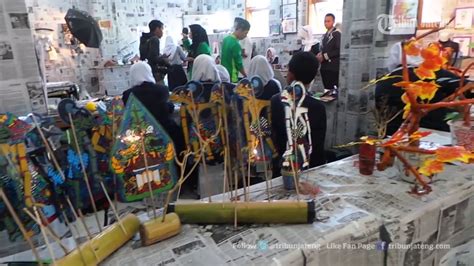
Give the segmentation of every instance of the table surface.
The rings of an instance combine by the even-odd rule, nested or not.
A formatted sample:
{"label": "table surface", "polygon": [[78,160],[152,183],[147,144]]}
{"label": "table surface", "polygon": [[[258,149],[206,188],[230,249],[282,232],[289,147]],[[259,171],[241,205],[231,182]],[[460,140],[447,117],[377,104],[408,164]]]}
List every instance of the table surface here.
{"label": "table surface", "polygon": [[[425,243],[431,244],[444,243],[444,248],[423,249],[396,246],[389,251],[388,265],[431,265],[446,261],[447,247],[469,248],[468,240],[474,238],[474,205],[474,165],[458,165],[448,164],[445,171],[435,177],[432,186],[433,190],[429,195],[418,196],[407,193],[412,185],[401,180],[397,169],[390,168],[383,172],[375,171],[372,176],[359,175],[356,165],[357,155],[309,170],[301,174],[301,180],[318,186],[322,190],[315,199],[318,220],[312,224],[290,225],[239,225],[236,229],[231,225],[183,225],[181,233],[175,237],[148,247],[141,247],[137,238],[129,242],[106,260],[102,265],[260,265],[264,264],[281,265],[311,265],[381,265],[384,253],[377,250],[381,224],[386,227],[394,244]],[[283,190],[281,177],[271,181],[271,194],[268,198],[265,183],[253,185],[250,190],[250,200],[255,201],[290,199],[296,200],[295,192]],[[448,141],[449,133],[436,132],[432,139],[442,143]],[[213,201],[227,200],[228,194],[213,196]],[[26,254],[11,257],[15,260],[25,259]],[[139,217],[145,220],[147,215],[143,214]],[[301,201],[310,197],[301,196]],[[41,251],[47,256],[47,251]]]}
{"label": "table surface", "polygon": [[[438,264],[449,250],[445,247],[457,246],[474,237],[473,232],[474,224],[471,218],[474,213],[474,165],[446,165],[446,171],[436,176],[432,185],[434,191],[424,196],[418,196],[407,193],[412,185],[401,180],[398,172],[394,167],[382,172],[375,171],[372,176],[359,175],[356,165],[357,155],[304,172],[301,176],[301,180],[320,186],[321,192],[315,199],[318,220],[312,224],[292,225],[241,225],[234,229],[232,225],[184,225],[181,235],[149,247],[139,247],[129,243],[106,261],[103,265],[146,265],[159,263],[200,265],[260,265],[264,264],[287,265],[303,265],[305,257],[308,264],[323,265],[380,265],[383,258],[383,252],[375,250],[379,239],[379,228],[383,223],[391,235],[393,242],[398,244],[415,243],[445,243],[443,247],[426,252],[422,249],[407,248],[396,246],[388,258],[389,265],[425,265]],[[272,179],[270,200],[296,199],[295,192],[283,190],[281,178]],[[251,186],[250,199],[253,201],[263,201],[268,199],[265,182]],[[445,144],[450,144],[449,133],[441,132],[434,132],[429,140]],[[228,194],[213,196],[213,202],[229,198]],[[453,208],[458,210],[453,221]],[[300,199],[310,199],[304,196]]]}

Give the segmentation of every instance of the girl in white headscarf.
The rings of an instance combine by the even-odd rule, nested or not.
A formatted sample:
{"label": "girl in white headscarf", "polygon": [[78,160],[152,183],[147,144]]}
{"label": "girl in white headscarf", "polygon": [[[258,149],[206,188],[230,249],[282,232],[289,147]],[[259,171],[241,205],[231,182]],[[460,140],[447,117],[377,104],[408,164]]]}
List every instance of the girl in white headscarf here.
{"label": "girl in white headscarf", "polygon": [[289,50],[290,55],[292,55],[299,52],[304,51],[310,52],[316,55],[320,52],[320,44],[313,36],[312,29],[310,25],[307,25],[300,28],[299,27],[298,33],[297,35],[299,39],[301,39],[302,44],[300,48],[301,49],[290,51]]}
{"label": "girl in white headscarf", "polygon": [[187,83],[187,77],[182,66],[184,60],[186,60],[186,56],[181,47],[176,45],[171,35],[166,37],[165,47],[163,51],[163,55],[168,56],[169,63],[170,61],[171,66],[168,70],[167,78],[168,80],[168,86],[170,91],[177,87],[181,86]]}
{"label": "girl in white headscarf", "polygon": [[310,51],[312,50],[312,46],[316,44],[318,42],[314,39],[312,29],[310,25],[306,25],[299,29],[298,34],[298,38],[299,36],[302,40],[302,42],[303,48],[302,46],[303,51]]}
{"label": "girl in white headscarf", "polygon": [[138,86],[145,82],[151,83],[155,84],[156,82],[154,77],[152,73],[152,70],[149,64],[143,61],[141,61],[136,63],[130,68],[131,84],[133,87]]}
{"label": "girl in white headscarf", "polygon": [[218,71],[216,67],[215,60],[210,56],[206,54],[201,54],[194,59],[193,67],[192,72],[192,80],[196,81],[205,82],[221,82]]}
{"label": "girl in white headscarf", "polygon": [[277,54],[276,49],[272,47],[269,47],[266,52],[267,61],[272,65],[280,63],[279,62],[279,58]]}
{"label": "girl in white headscarf", "polygon": [[262,94],[257,96],[260,99],[265,100],[269,100],[272,96],[281,92],[281,86],[280,82],[274,79],[274,74],[273,70],[271,66],[265,57],[261,55],[257,55],[252,59],[250,64],[248,73],[249,77],[257,76],[260,77],[264,85],[264,90]]}
{"label": "girl in white headscarf", "polygon": [[230,83],[230,76],[227,70],[224,66],[220,65],[216,65],[216,68],[218,72],[220,78],[222,82],[225,82]]}

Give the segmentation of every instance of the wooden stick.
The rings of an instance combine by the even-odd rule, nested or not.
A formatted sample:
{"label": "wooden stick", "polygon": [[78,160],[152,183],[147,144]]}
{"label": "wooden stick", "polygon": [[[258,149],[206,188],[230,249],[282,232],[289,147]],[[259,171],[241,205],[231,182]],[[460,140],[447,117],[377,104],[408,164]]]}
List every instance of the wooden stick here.
{"label": "wooden stick", "polygon": [[[175,160],[176,162],[181,169],[182,169],[180,178],[179,178],[178,182],[172,189],[168,191],[168,193],[164,208],[162,221],[164,222],[165,220],[166,213],[168,209],[171,199],[172,194],[176,191],[176,189],[180,188],[183,183],[189,178],[195,169],[199,164],[203,155],[199,150],[198,153],[198,158],[194,160],[194,164],[186,175],[184,170],[189,157],[196,154],[197,153],[191,152],[189,152],[183,156],[183,160],[181,163],[176,157]],[[209,144],[219,133],[221,124],[219,124],[218,129],[215,135],[211,136],[207,141],[204,141],[204,146],[200,147],[200,149],[202,149],[206,148]],[[200,137],[199,134],[198,137]]]}
{"label": "wooden stick", "polygon": [[290,156],[290,163],[292,170],[293,174],[293,178],[295,186],[295,188],[297,196],[297,201],[300,201],[299,185],[299,181],[297,177],[297,171],[294,166],[292,158]]}
{"label": "wooden stick", "polygon": [[107,192],[107,190],[103,182],[104,181],[100,181],[101,186],[108,201],[112,209],[114,215],[121,228],[123,233],[126,235],[128,235],[128,234],[120,218],[116,208],[113,203],[113,202],[110,198],[110,197]]}
{"label": "wooden stick", "polygon": [[2,199],[11,215],[13,219],[17,225],[24,238],[30,247],[33,254],[36,259],[40,265],[41,266],[43,265],[42,261],[37,250],[32,241],[25,228],[23,224],[19,218],[11,204],[11,203],[1,187],[0,188],[0,198]]}
{"label": "wooden stick", "polygon": [[[44,227],[45,233],[46,233],[58,244],[65,254],[66,255],[70,252],[67,248],[56,235],[52,233],[51,229],[43,225]],[[32,220],[38,224],[43,224],[43,222],[41,219],[39,220],[36,219],[35,215],[32,214],[27,208],[23,208],[23,210]]]}
{"label": "wooden stick", "polygon": [[454,15],[443,27],[436,28],[429,31],[417,37],[416,36],[416,40],[419,40],[429,35],[442,30],[444,29],[450,24],[454,21],[455,17]]}
{"label": "wooden stick", "polygon": [[[115,209],[118,209],[118,201],[117,182],[117,176],[114,172],[113,176],[114,192],[114,199]],[[115,122],[115,108],[113,105],[112,110],[112,140],[115,141],[117,137],[116,135]]]}
{"label": "wooden stick", "polygon": [[[191,103],[192,103],[191,107],[194,118],[193,119],[196,125],[197,130],[196,134],[198,135],[200,147],[201,146],[203,145],[201,133],[201,126],[199,118],[199,113],[197,112],[193,94],[191,91]],[[201,158],[203,165],[203,170],[206,177],[205,179],[207,193],[209,194],[208,196],[209,198],[209,202],[212,202],[212,196],[210,190],[209,178],[207,168],[207,166],[204,154]],[[201,153],[205,154],[205,149],[201,149]]]}
{"label": "wooden stick", "polygon": [[417,170],[409,163],[407,159],[406,159],[396,150],[391,147],[388,147],[393,153],[396,157],[400,159],[400,160],[404,165],[407,169],[415,175],[417,181],[424,187],[428,186],[427,185],[427,184],[421,177]]}
{"label": "wooden stick", "polygon": [[[229,164],[230,160],[230,156],[229,152],[230,148],[230,143],[228,123],[227,119],[228,119],[226,103],[225,96],[225,86],[226,85],[222,84],[220,86],[222,98],[222,102],[221,103],[219,112],[221,115],[221,120],[223,120],[224,126],[224,130],[223,134],[224,136],[223,140],[225,140],[224,149],[224,174],[223,195],[224,195],[226,191],[225,192],[226,188],[230,193],[229,184],[230,184],[229,179],[229,173],[231,173],[231,170]],[[223,198],[223,203],[224,201],[224,196]],[[219,104],[218,107],[219,109]]]}
{"label": "wooden stick", "polygon": [[144,139],[144,136],[141,136],[140,138],[143,156],[145,167],[145,175],[147,179],[148,187],[150,193],[150,197],[152,201],[153,214],[155,219],[157,218],[156,209],[156,202],[155,202],[153,193],[151,183],[152,180],[150,178],[148,168],[149,168],[146,151]]}
{"label": "wooden stick", "polygon": [[[49,155],[50,155],[51,159],[52,160],[56,170],[60,175],[63,181],[67,180],[66,179],[59,164],[53,151],[44,135],[44,134],[35,117],[33,116],[32,115],[32,119],[37,129]],[[70,200],[69,196],[67,195],[66,194],[65,198],[72,212],[76,219],[77,220],[81,221],[82,224],[87,234],[88,240],[91,240],[92,238],[91,234],[86,225],[84,218],[81,212],[81,216],[79,217],[76,212],[74,207]],[[99,261],[98,257],[94,249],[93,252],[95,254],[97,261]]]}
{"label": "wooden stick", "polygon": [[[61,205],[61,213],[64,218],[65,223],[71,233],[72,237],[76,247],[74,248],[77,248],[81,257],[81,259],[85,266],[86,264],[87,266],[86,260],[80,248],[80,245],[75,235],[74,234],[74,230],[71,229],[73,229],[71,223],[67,217]],[[79,234],[77,227],[75,227],[76,233]]]}
{"label": "wooden stick", "polygon": [[[39,213],[42,221],[46,224],[45,227],[47,231],[51,236],[54,240],[58,241],[60,246],[63,250],[65,254],[69,254],[67,253],[69,252],[65,246],[63,246],[57,235],[50,227],[48,222],[44,215],[40,209]],[[9,157],[6,155],[4,155],[7,160],[8,163],[18,176],[21,177],[21,175],[16,168],[16,167]],[[38,206],[38,205],[33,196],[29,196],[30,200],[31,207],[34,205]],[[35,220],[34,216],[30,214],[32,213],[26,213],[34,220]],[[0,153],[4,154],[3,153],[3,152],[0,148]],[[28,204],[25,205],[29,206]]]}
{"label": "wooden stick", "polygon": [[82,155],[78,140],[74,123],[71,113],[68,113],[70,123],[76,150],[76,152],[78,156],[81,167],[83,178],[86,184],[86,186],[94,213],[95,219],[97,223],[99,231],[102,232],[102,227],[98,217],[96,203],[95,205],[95,200],[93,196],[91,187],[88,178],[87,169],[86,171],[85,165],[82,158]]}
{"label": "wooden stick", "polygon": [[[45,231],[43,224],[41,222],[39,223],[38,223],[42,235],[48,250],[50,254],[51,258],[53,262],[53,265],[56,265],[56,259],[54,255],[53,251],[51,247]],[[33,206],[33,209],[35,213],[37,220],[41,220],[40,219],[36,206]]]}
{"label": "wooden stick", "polygon": [[[298,165],[298,155],[297,140],[296,131],[298,126],[297,123],[297,119],[296,115],[297,111],[296,94],[295,89],[292,90],[293,98],[293,114],[294,118],[293,119],[293,123],[292,123],[295,128],[295,129],[292,128],[291,132],[292,136],[288,136],[288,138],[294,137],[293,138],[293,151],[295,156],[295,160]],[[290,164],[292,169],[293,175],[294,185],[295,183],[295,188],[297,196],[297,201],[300,201],[299,184],[297,176],[297,171],[300,171],[296,169],[295,168],[292,159],[292,157],[290,157]],[[301,89],[305,89],[307,88],[303,88]]]}

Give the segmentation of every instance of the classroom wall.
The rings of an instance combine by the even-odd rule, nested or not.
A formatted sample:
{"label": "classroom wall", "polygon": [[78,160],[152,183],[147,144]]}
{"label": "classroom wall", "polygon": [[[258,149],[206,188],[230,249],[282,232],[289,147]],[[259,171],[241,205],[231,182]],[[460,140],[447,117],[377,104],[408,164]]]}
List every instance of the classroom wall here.
{"label": "classroom wall", "polygon": [[[228,11],[230,17],[244,16],[245,0],[175,0],[171,1],[135,0],[25,0],[30,18],[31,28],[46,27],[55,30],[52,34],[53,46],[58,51],[57,57],[47,62],[47,81],[61,81],[68,80],[78,83],[89,91],[94,92],[98,90],[98,74],[94,67],[99,66],[107,59],[115,59],[120,61],[124,58],[129,58],[138,53],[138,40],[141,32],[147,31],[147,23],[156,17],[166,23],[165,33],[178,38],[186,16],[191,15],[201,15],[202,19],[216,12]],[[389,48],[395,43],[410,36],[391,36],[380,33],[377,28],[377,16],[388,12],[390,0],[345,0],[342,28],[340,83],[340,92],[335,118],[328,122],[328,127],[332,127],[337,134],[330,137],[331,146],[354,140],[370,131],[372,127],[372,116],[368,114],[373,105],[373,88],[363,91],[359,90],[369,81],[388,72],[385,65]],[[104,39],[101,49],[84,48],[80,49],[69,44],[65,38],[61,25],[67,9],[73,6],[88,11],[101,22]],[[275,47],[280,54],[280,61],[285,65],[291,57],[284,50],[298,49],[297,33],[263,38],[254,38],[253,42],[257,43],[257,53],[264,54],[269,46]],[[306,25],[307,0],[298,0],[298,26]],[[280,0],[274,0],[271,7],[270,25],[280,22]],[[468,0],[443,0],[446,6],[469,5]],[[227,33],[210,35],[210,42],[220,42]],[[443,16],[449,16],[450,12],[448,7],[443,12]]]}

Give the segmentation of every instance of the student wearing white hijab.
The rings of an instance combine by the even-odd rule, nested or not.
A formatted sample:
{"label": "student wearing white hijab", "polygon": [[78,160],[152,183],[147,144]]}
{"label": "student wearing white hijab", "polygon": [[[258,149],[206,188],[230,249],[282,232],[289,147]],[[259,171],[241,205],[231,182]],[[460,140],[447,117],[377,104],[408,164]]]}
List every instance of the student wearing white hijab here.
{"label": "student wearing white hijab", "polygon": [[310,25],[306,25],[299,29],[298,33],[298,37],[299,37],[302,39],[303,51],[312,51],[312,47],[317,43],[317,40],[315,40],[313,34],[312,29]]}
{"label": "student wearing white hijab", "polygon": [[272,65],[280,63],[279,62],[279,58],[277,54],[276,49],[272,47],[269,47],[266,52],[267,61]]}
{"label": "student wearing white hijab", "polygon": [[305,25],[307,26],[300,27],[297,34],[298,38],[301,39],[301,47],[297,50],[289,51],[290,55],[293,55],[299,52],[302,52],[307,51],[312,53],[316,56],[320,51],[320,43],[315,39],[314,38],[311,26],[309,25]]}
{"label": "student wearing white hijab", "polygon": [[201,54],[194,59],[193,67],[192,72],[192,80],[196,81],[205,82],[221,82],[218,71],[216,67],[215,60],[210,56],[206,54]]}
{"label": "student wearing white hijab", "polygon": [[178,154],[185,149],[184,138],[181,129],[173,119],[172,114],[174,110],[174,105],[169,100],[169,92],[167,86],[155,84],[155,80],[153,76],[151,66],[145,62],[141,61],[134,64],[130,69],[131,83],[133,87],[123,92],[122,99],[125,105],[132,93],[147,109],[161,125],[173,140],[177,154]]}
{"label": "student wearing white hijab", "polygon": [[260,77],[264,85],[264,90],[262,95],[256,96],[260,99],[265,100],[270,100],[272,96],[281,92],[281,86],[280,82],[274,79],[274,74],[273,70],[271,66],[265,57],[261,55],[256,55],[251,61],[249,68],[249,77],[257,76]]}
{"label": "student wearing white hijab", "polygon": [[154,84],[156,83],[155,79],[152,73],[152,70],[150,65],[143,61],[140,61],[136,63],[130,68],[131,84],[133,87],[138,86],[145,82],[151,83]]}
{"label": "student wearing white hijab", "polygon": [[187,83],[187,77],[182,66],[184,60],[186,60],[186,56],[181,47],[176,45],[171,35],[166,37],[165,46],[163,51],[163,55],[167,56],[169,62],[171,66],[168,70],[167,78],[168,80],[168,86],[170,91],[177,87],[181,86]]}
{"label": "student wearing white hijab", "polygon": [[224,66],[220,65],[216,65],[216,68],[218,72],[220,78],[222,82],[225,82],[230,83],[230,76],[227,70]]}

